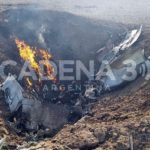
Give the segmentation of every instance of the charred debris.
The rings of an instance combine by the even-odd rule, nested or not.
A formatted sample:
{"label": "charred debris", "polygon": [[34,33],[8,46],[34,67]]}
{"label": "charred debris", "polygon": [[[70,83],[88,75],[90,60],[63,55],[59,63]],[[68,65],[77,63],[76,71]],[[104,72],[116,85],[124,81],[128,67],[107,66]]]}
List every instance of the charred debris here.
{"label": "charred debris", "polygon": [[[128,31],[119,36],[123,36],[122,40],[117,44],[111,40],[113,35],[116,42],[116,35],[113,33],[107,33],[109,38],[105,39],[99,38],[97,34],[96,44],[100,40],[107,45],[102,44],[99,46],[104,46],[97,51],[89,52],[87,56],[86,61],[90,58],[91,53],[97,61],[97,66],[101,65],[107,68],[108,65],[111,66],[113,75],[115,76],[116,80],[111,80],[107,73],[102,73],[100,69],[95,76],[96,81],[88,81],[89,86],[87,89],[79,90],[80,89],[72,90],[66,90],[54,91],[51,93],[41,91],[40,86],[26,78],[26,82],[19,83],[16,79],[14,75],[10,74],[8,76],[0,85],[5,101],[9,109],[9,114],[6,120],[8,126],[18,134],[24,136],[28,133],[32,136],[26,137],[32,140],[37,140],[46,136],[51,137],[55,135],[65,124],[74,123],[85,115],[92,115],[91,109],[94,102],[103,94],[126,85],[135,81],[138,77],[143,76],[149,77],[148,74],[150,70],[150,60],[144,54],[144,50],[132,51],[132,48],[140,38],[143,28],[141,27]],[[33,36],[43,48],[47,49],[46,54],[46,59],[50,59],[51,48],[54,49],[59,49],[64,43],[59,40],[57,31],[51,30],[58,19],[62,20],[57,13],[51,12],[53,14],[53,18],[48,20],[47,18],[39,18],[43,21],[48,21],[49,24],[41,24],[40,21],[34,26],[32,18],[37,17],[38,13],[31,13],[31,19],[30,17],[30,13],[25,13],[23,9],[22,13],[25,19],[29,18],[23,26],[18,26],[19,30],[20,32],[22,30],[22,35],[20,36],[16,28],[12,27],[12,31],[3,30],[3,34],[8,36],[10,33],[13,34],[11,38],[14,39],[14,36],[19,37],[28,41],[27,32],[21,29],[28,28],[29,35]],[[78,39],[83,34],[76,35],[77,39],[72,39],[73,38],[71,34],[67,34],[62,30],[66,30],[66,26],[70,29],[69,23],[74,21],[72,20],[64,27],[61,23],[55,28],[60,30],[60,36],[66,38],[65,48],[68,49],[66,45],[71,38],[71,44],[74,46],[72,52],[64,52],[60,51],[53,56],[58,58],[62,55],[65,59],[70,55],[72,59],[80,58],[85,59],[80,56],[80,52],[75,52],[74,49],[78,49],[82,43],[76,46],[77,42],[81,42]],[[120,65],[117,68],[114,64],[119,62],[120,63],[128,59],[134,60],[136,63],[135,71],[138,73],[132,81],[126,81],[121,77],[128,74],[128,64]],[[7,24],[9,28],[17,22],[17,25],[19,25],[22,19],[21,13],[14,11],[11,12],[15,15],[15,19],[11,16],[9,11],[4,14],[6,14],[2,28]],[[99,28],[94,24],[92,24],[85,19],[82,27],[86,33],[88,28]],[[24,50],[32,49],[22,41],[16,40],[17,48],[24,48]],[[75,16],[75,20],[79,25],[83,18],[78,19]],[[35,63],[32,67],[40,74]],[[67,13],[63,17],[64,21],[67,17],[71,18]],[[29,57],[22,54],[20,54],[24,60]],[[72,82],[72,87],[76,86],[77,82]],[[57,43],[50,48],[51,42]],[[102,31],[92,29],[94,33]],[[103,30],[105,26],[102,26],[103,35],[106,35]],[[52,73],[53,68],[47,69]],[[87,46],[81,48],[86,51]],[[48,34],[53,38],[48,39]],[[114,29],[121,33],[120,29]],[[94,37],[95,36],[92,32],[90,35]],[[87,22],[91,25],[86,26]],[[73,27],[76,32],[76,28],[71,24]],[[52,23],[51,27],[47,26]],[[9,22],[13,23],[9,26]],[[43,16],[47,16],[48,12],[47,13]],[[49,30],[49,33],[45,32]],[[34,40],[33,43],[37,43]],[[7,49],[7,46],[3,47]],[[32,33],[36,34],[31,35]],[[54,83],[55,79],[53,79]]]}

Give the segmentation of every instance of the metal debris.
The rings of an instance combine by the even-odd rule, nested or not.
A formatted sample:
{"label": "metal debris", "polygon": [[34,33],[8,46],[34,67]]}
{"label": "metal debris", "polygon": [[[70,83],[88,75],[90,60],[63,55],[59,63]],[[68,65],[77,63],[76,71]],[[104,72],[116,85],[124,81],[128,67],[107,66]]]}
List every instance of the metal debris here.
{"label": "metal debris", "polygon": [[[128,65],[126,64],[122,65],[121,68],[114,67],[114,65],[111,69],[112,75],[113,73],[113,78],[110,77],[107,73],[107,72],[104,74],[103,75],[102,70],[99,71],[96,76],[96,80],[94,84],[97,84],[96,88],[91,87],[86,90],[85,93],[85,97],[92,99],[95,99],[101,95],[101,93],[104,93],[108,91],[111,91],[120,87],[122,87],[129,83],[134,81],[139,77],[145,77],[145,79],[149,79],[150,77],[150,61],[149,57],[146,57],[144,53],[144,50],[140,50],[131,55],[126,59],[131,60],[136,64],[135,68],[134,68],[136,72],[135,76],[132,77],[134,78],[128,79],[125,78],[128,77],[129,72],[128,71],[130,68],[131,67],[129,63]],[[96,96],[95,91],[97,90],[99,94],[99,95]],[[109,65],[107,62],[106,66]],[[126,61],[124,60],[123,60],[121,61]]]}
{"label": "metal debris", "polygon": [[[120,44],[116,46],[110,51],[106,54],[105,55],[103,58],[104,59],[99,61],[108,61],[109,63],[110,64],[120,57],[122,55],[123,51],[127,50],[129,48],[134,44],[135,44],[135,43],[139,38],[142,32],[142,24],[139,29],[135,29],[131,31],[127,34],[125,38]],[[103,52],[104,48],[101,48],[101,49],[97,51],[97,53],[101,53],[102,50]]]}

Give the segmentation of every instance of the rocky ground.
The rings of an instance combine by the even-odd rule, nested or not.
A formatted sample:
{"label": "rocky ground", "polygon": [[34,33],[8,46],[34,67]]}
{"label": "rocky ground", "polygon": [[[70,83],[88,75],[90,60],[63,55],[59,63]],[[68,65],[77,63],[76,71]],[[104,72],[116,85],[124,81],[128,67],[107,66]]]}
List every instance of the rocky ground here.
{"label": "rocky ground", "polygon": [[[91,149],[100,150],[129,150],[133,140],[134,149],[139,150],[143,150],[150,142],[148,140],[150,136],[150,98],[150,89],[149,82],[145,83],[138,79],[138,81],[122,90],[116,92],[112,94],[107,95],[99,99],[99,101],[93,104],[93,108],[90,115],[85,116],[73,125],[65,125],[63,129],[54,137],[51,139],[47,139],[37,142],[32,142],[26,143],[24,138],[17,136],[15,132],[9,129],[5,121],[4,121],[6,113],[4,110],[4,105],[2,101],[1,104],[0,131],[0,138],[6,137],[6,140],[4,148],[9,149],[16,149],[16,145],[24,145],[19,149],[30,150],[38,149],[43,150],[68,150],[74,149],[85,150],[93,150]],[[144,139],[145,136],[148,139]]]}
{"label": "rocky ground", "polygon": [[[84,116],[83,118],[73,125],[66,125],[56,136],[51,139],[47,139],[38,143],[36,146],[32,146],[29,148],[24,148],[24,150],[27,149],[31,150],[35,149],[57,149],[68,150],[72,149],[81,150],[93,150],[91,149],[100,150],[126,150],[131,149],[132,143],[135,150],[145,150],[149,145],[150,141],[148,140],[150,132],[150,112],[149,110],[150,106],[150,102],[149,98],[150,94],[150,88],[149,83],[146,83],[141,86],[137,92],[128,94],[129,95],[123,96],[115,95],[106,97],[101,99],[98,103],[94,104],[94,106],[90,116]],[[145,136],[148,139],[144,139]]]}
{"label": "rocky ground", "polygon": [[150,140],[149,142],[150,134],[150,102],[149,98],[150,94],[150,88],[149,83],[144,82],[135,93],[130,92],[129,94],[125,95],[119,95],[119,92],[116,92],[115,94],[104,97],[98,102],[94,104],[91,114],[87,116],[85,116],[73,125],[65,125],[64,127],[57,135],[50,139],[46,139],[38,142],[25,142],[23,138],[19,137],[6,126],[4,121],[1,117],[0,124],[0,137],[6,137],[6,148],[11,149],[16,149],[16,145],[22,145],[19,149],[28,150],[38,150],[36,149],[45,150],[69,150],[73,149],[78,150],[93,150],[91,149],[100,150],[127,150],[131,148],[132,144],[136,150],[144,150],[149,146]]}

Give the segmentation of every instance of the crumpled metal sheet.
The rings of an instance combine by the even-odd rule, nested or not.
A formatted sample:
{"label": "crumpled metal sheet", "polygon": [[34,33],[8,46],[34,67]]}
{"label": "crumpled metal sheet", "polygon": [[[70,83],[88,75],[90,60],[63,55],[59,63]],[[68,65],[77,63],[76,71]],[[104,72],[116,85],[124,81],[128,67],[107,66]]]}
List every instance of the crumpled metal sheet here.
{"label": "crumpled metal sheet", "polygon": [[[110,64],[120,57],[122,55],[123,51],[127,50],[129,48],[134,44],[135,44],[135,43],[139,38],[142,32],[142,24],[139,29],[135,29],[129,32],[128,33],[125,38],[120,44],[116,46],[103,57],[103,60],[100,61],[105,61],[105,60],[109,62],[109,64]],[[99,54],[103,48],[99,50],[98,51]]]}
{"label": "crumpled metal sheet", "polygon": [[15,112],[20,106],[22,102],[23,98],[22,91],[23,93],[23,89],[19,83],[18,83],[13,75],[9,74],[5,81],[0,85],[1,89],[4,91],[5,95],[5,100],[6,102],[9,106],[9,108],[11,112]]}

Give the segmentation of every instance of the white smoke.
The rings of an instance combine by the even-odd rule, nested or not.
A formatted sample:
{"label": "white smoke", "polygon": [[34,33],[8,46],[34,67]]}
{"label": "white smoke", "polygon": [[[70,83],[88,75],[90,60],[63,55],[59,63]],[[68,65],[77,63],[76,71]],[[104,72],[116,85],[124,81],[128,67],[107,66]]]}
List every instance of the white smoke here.
{"label": "white smoke", "polygon": [[103,20],[108,20],[125,23],[129,23],[146,24],[150,22],[149,13],[150,15],[150,1],[148,0],[100,0],[41,0],[43,1],[35,0],[12,0],[14,1],[8,0],[2,0],[1,2],[0,0],[0,5],[3,4],[36,4],[40,5],[46,9],[56,10],[70,12],[79,15],[81,15],[98,19]]}

